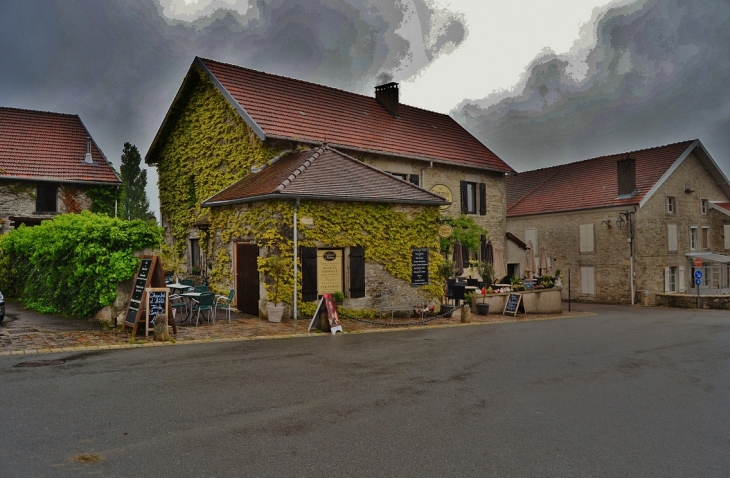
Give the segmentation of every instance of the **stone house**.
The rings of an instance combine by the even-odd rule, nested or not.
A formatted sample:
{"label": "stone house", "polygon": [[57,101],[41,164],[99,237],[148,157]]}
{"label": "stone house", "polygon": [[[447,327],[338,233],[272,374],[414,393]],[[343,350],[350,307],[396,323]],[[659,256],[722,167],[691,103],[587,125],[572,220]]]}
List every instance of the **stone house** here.
{"label": "stone house", "polygon": [[91,208],[94,192],[121,187],[120,179],[77,115],[64,114],[4,107],[0,107],[0,231],[4,233],[23,224],[29,226],[38,225],[43,219],[51,219],[61,213],[76,213]]}
{"label": "stone house", "polygon": [[[323,292],[323,255],[335,257],[337,265],[333,287],[343,287],[347,307],[374,307],[376,300],[395,292],[406,301],[415,302],[420,288],[411,287],[411,249],[426,249],[430,252],[429,275],[440,261],[436,231],[443,216],[470,215],[498,241],[504,236],[506,220],[505,175],[514,170],[448,116],[400,104],[396,82],[376,87],[375,98],[201,58],[195,58],[147,154],[145,162],[158,168],[162,222],[169,242],[184,257],[187,273],[197,273],[219,291],[235,288],[238,308],[253,315],[264,310],[266,257],[274,252],[296,260],[303,277],[287,282],[287,298],[294,287],[307,299]],[[363,283],[352,284],[352,262],[362,261]],[[235,190],[244,192],[235,197],[229,196]]]}
{"label": "stone house", "polygon": [[507,232],[514,238],[508,246],[507,261],[517,274],[523,271],[526,258],[524,243],[533,242],[535,255],[544,244],[550,258],[551,273],[560,268],[564,285],[563,296],[568,298],[567,278],[571,278],[570,294],[573,299],[596,302],[654,304],[657,294],[696,294],[693,261],[697,256],[704,260],[702,288],[721,289],[729,287],[730,243],[730,183],[698,139],[659,147],[601,157],[522,173],[507,179],[508,202]]}

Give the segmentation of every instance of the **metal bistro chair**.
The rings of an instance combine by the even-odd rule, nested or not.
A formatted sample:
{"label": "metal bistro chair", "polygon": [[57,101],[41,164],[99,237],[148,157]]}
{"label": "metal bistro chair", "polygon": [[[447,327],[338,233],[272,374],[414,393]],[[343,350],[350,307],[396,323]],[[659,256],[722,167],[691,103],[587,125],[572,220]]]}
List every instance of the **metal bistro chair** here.
{"label": "metal bistro chair", "polygon": [[169,296],[170,302],[170,306],[174,314],[173,319],[179,309],[182,308],[185,310],[186,318],[188,311],[187,304],[182,296],[178,294],[173,294]]}
{"label": "metal bistro chair", "polygon": [[204,285],[201,285],[193,287],[193,292],[201,293],[204,292],[208,292],[209,290],[208,286]]}
{"label": "metal bistro chair", "polygon": [[214,306],[215,294],[212,292],[202,292],[199,298],[198,297],[198,302],[193,305],[192,311],[197,312],[196,319],[196,327],[198,324],[201,312],[208,312],[208,320],[210,323],[210,317],[214,310]]}
{"label": "metal bistro chair", "polygon": [[194,283],[192,279],[184,279],[180,281],[180,284],[189,286],[192,289],[194,285]]}
{"label": "metal bistro chair", "polygon": [[454,292],[455,279],[447,279],[446,284],[447,282],[447,293],[446,295],[447,303],[449,303],[449,300],[453,300],[454,296]]}
{"label": "metal bistro chair", "polygon": [[465,285],[472,287],[477,287],[479,282],[478,279],[474,279],[468,278],[467,280],[467,284]]}
{"label": "metal bistro chair", "polygon": [[231,307],[233,299],[235,294],[235,290],[231,290],[227,296],[220,295],[216,296],[214,312],[214,324],[216,318],[217,310],[220,309],[226,310],[229,323],[231,323]]}

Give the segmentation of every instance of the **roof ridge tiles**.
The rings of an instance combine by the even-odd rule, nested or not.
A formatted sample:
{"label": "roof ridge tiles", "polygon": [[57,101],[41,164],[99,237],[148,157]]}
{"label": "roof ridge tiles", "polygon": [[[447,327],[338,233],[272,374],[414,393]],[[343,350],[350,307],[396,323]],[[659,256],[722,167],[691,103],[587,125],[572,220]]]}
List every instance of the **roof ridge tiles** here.
{"label": "roof ridge tiles", "polygon": [[322,146],[317,148],[311,156],[303,162],[303,164],[297,168],[281,183],[275,188],[275,192],[281,192],[288,186],[314,162],[325,150],[330,149],[326,146]]}
{"label": "roof ridge tiles", "polygon": [[0,106],[0,109],[20,111],[21,112],[26,112],[40,114],[46,114],[67,116],[74,117],[79,117],[79,114],[69,113],[65,113],[53,111],[43,110],[36,110],[25,108],[14,107],[8,106]]}

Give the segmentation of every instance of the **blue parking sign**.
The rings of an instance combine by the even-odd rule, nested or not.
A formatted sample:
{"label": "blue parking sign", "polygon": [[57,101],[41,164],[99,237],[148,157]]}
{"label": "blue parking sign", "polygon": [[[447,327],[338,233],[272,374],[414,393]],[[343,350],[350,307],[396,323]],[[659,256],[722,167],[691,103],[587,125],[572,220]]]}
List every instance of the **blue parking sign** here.
{"label": "blue parking sign", "polygon": [[[703,277],[703,274],[701,270],[695,270],[694,275],[695,279],[699,280],[700,279]],[[699,285],[699,282],[698,283]]]}
{"label": "blue parking sign", "polygon": [[702,279],[701,278],[697,278],[695,281],[697,286],[701,285],[702,281]]}

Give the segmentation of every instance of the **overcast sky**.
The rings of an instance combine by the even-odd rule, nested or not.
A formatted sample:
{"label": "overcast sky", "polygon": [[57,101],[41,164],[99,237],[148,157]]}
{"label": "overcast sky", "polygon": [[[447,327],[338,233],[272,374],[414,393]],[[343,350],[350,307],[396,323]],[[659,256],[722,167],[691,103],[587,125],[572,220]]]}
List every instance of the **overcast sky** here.
{"label": "overcast sky", "polygon": [[[1,0],[0,7],[0,105],[79,114],[109,159],[118,167],[124,141],[131,141],[145,154],[189,66],[196,55],[370,95],[376,82],[390,77],[401,83],[401,100],[407,104],[452,115],[517,171],[700,137],[726,174],[730,168],[730,89],[730,2],[717,0],[448,0],[112,0]],[[150,170],[148,190],[153,207],[158,209],[155,169]]]}

